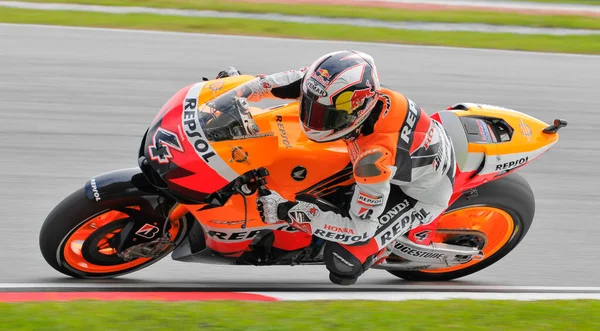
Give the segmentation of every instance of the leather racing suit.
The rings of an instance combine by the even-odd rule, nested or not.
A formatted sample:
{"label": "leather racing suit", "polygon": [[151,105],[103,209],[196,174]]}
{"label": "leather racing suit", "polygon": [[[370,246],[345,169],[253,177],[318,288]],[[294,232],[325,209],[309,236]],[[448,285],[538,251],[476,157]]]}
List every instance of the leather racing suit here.
{"label": "leather racing suit", "polygon": [[[332,281],[339,284],[351,284],[367,269],[372,265],[378,252],[394,241],[397,237],[420,225],[432,223],[447,207],[453,191],[455,171],[455,158],[452,143],[445,130],[440,123],[430,118],[416,103],[397,92],[382,87],[379,100],[369,117],[356,134],[345,139],[352,164],[356,184],[347,216],[337,213],[329,205],[313,201],[297,201],[290,203],[286,215],[279,210],[279,219],[285,219],[297,223],[308,223],[313,235],[325,239],[324,259]],[[253,91],[248,100],[256,102],[264,98],[299,99],[301,92],[301,84],[306,68],[267,75],[262,75],[246,84]]]}

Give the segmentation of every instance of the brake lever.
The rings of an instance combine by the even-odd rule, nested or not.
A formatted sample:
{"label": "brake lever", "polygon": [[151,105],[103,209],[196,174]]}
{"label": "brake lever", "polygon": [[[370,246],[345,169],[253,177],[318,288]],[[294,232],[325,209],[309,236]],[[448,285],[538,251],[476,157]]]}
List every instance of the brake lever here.
{"label": "brake lever", "polygon": [[[242,196],[244,204],[244,221],[241,228],[246,230],[248,218],[247,196],[254,194],[255,190],[255,187],[258,192],[259,197],[264,196],[270,195],[271,191],[266,187],[267,182],[264,177],[268,176],[269,172],[264,168],[259,168],[258,170],[253,172],[254,181],[253,185],[244,184],[240,185],[235,185],[234,190]],[[246,188],[248,192],[244,192],[244,188]]]}

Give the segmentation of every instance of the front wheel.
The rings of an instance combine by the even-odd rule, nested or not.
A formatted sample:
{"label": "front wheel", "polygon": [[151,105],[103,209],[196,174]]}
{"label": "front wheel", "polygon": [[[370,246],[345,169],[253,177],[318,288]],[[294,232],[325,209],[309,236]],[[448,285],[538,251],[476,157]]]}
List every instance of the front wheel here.
{"label": "front wheel", "polygon": [[[469,198],[461,197],[441,216],[437,228],[443,230],[434,237],[433,242],[455,244],[475,247],[480,244],[485,257],[480,260],[472,260],[466,263],[446,268],[430,270],[412,271],[388,270],[391,274],[404,279],[414,281],[446,281],[470,275],[491,265],[505,256],[517,246],[524,237],[532,224],[535,210],[535,202],[534,195],[529,184],[521,175],[514,173],[499,179],[483,185],[477,188],[478,196]],[[476,236],[444,234],[444,229],[448,233],[458,230],[466,230],[466,232],[483,233],[486,240],[482,243]]]}
{"label": "front wheel", "polygon": [[64,274],[79,278],[105,278],[118,276],[138,270],[156,262],[169,254],[183,238],[187,230],[187,225],[184,218],[177,220],[167,231],[174,245],[169,245],[151,257],[142,257],[125,259],[117,254],[115,240],[110,240],[122,231],[129,222],[130,218],[127,214],[120,211],[124,208],[151,210],[155,210],[157,202],[157,196],[133,196],[101,203],[88,199],[83,188],[76,191],[62,201],[47,217],[40,231],[39,243],[42,254],[47,262],[55,269]]}

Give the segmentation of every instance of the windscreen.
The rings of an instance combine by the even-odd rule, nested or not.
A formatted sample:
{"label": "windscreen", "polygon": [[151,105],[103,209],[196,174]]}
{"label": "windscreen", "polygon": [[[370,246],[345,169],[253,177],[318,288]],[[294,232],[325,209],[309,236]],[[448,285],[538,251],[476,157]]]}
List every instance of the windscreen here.
{"label": "windscreen", "polygon": [[220,141],[238,139],[257,134],[260,130],[253,119],[250,110],[250,105],[247,98],[252,96],[252,90],[247,83],[233,89],[204,104],[199,110],[199,119],[201,127],[207,138],[211,141]]}

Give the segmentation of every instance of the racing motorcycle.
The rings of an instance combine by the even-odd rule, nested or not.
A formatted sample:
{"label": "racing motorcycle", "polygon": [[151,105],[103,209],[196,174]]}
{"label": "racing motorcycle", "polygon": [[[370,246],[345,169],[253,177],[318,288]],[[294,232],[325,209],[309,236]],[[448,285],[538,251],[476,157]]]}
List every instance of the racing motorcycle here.
{"label": "racing motorcycle", "polygon": [[[138,156],[138,166],[94,176],[55,207],[47,217],[41,229],[39,244],[45,260],[60,273],[79,278],[105,278],[119,276],[147,267],[170,254],[176,261],[239,265],[296,265],[323,264],[323,239],[305,232],[303,228],[285,222],[266,224],[261,221],[256,204],[257,197],[273,189],[292,202],[299,195],[309,196],[347,210],[355,181],[345,142],[316,143],[309,140],[300,129],[297,102],[262,109],[252,104],[240,86],[256,77],[247,74],[212,80],[204,80],[181,89],[162,107],[143,137]],[[442,123],[452,140],[457,160],[455,187],[450,206],[437,221],[410,230],[406,234],[387,242],[402,230],[401,203],[380,216],[376,237],[386,244],[386,253],[372,266],[407,280],[428,281],[450,280],[471,274],[491,265],[505,256],[519,244],[533,223],[535,204],[534,195],[526,180],[516,172],[548,150],[558,141],[558,130],[568,124],[559,118],[551,125],[517,111],[495,106],[461,102],[431,116]],[[272,230],[284,254],[274,254],[263,238]],[[343,229],[331,228],[337,238],[354,235]]]}

